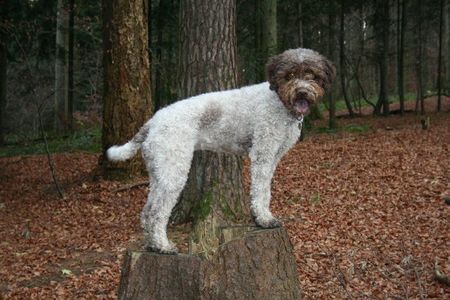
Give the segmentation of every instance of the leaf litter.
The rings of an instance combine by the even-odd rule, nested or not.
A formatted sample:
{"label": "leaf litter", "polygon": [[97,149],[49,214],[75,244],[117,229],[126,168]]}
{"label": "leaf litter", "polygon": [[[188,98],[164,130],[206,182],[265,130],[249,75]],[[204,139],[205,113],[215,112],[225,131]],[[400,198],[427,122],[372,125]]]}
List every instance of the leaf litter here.
{"label": "leaf litter", "polygon": [[[422,131],[420,117],[410,114],[404,117],[340,119],[341,126],[366,124],[369,129],[362,132],[340,132],[333,134],[308,134],[307,138],[288,153],[278,166],[272,185],[272,211],[284,221],[295,251],[303,299],[450,299],[450,288],[435,280],[432,274],[436,263],[444,274],[450,274],[450,207],[443,200],[450,195],[450,113],[431,114],[431,128]],[[66,196],[64,200],[58,199],[52,184],[45,155],[0,158],[0,299],[92,299],[115,299],[117,293],[124,251],[130,243],[135,242],[140,234],[139,213],[145,201],[148,188],[142,186],[115,193],[124,184],[116,181],[91,180],[91,171],[96,168],[99,156],[86,153],[54,154],[58,175],[63,182]],[[248,185],[248,171],[245,176]]]}

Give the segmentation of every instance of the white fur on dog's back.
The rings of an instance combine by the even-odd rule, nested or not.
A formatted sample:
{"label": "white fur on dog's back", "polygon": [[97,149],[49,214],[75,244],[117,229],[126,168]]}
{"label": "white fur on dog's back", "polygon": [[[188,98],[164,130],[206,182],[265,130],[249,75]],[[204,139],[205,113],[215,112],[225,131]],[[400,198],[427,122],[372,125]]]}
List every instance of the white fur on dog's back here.
{"label": "white fur on dog's back", "polygon": [[113,161],[124,161],[133,157],[136,155],[137,151],[141,148],[141,144],[139,144],[135,143],[131,141],[123,145],[119,146],[116,145],[109,148],[106,153],[108,160]]}

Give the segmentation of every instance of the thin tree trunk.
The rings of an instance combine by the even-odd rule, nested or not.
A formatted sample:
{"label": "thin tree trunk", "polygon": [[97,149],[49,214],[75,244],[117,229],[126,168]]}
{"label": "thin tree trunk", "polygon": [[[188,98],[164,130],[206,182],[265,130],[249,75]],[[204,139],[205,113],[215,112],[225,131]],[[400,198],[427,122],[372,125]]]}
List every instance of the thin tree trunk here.
{"label": "thin tree trunk", "polygon": [[0,86],[0,145],[3,145],[5,141],[4,122],[4,116],[5,118],[4,110],[6,105],[7,97],[7,75],[8,61],[7,57],[6,38],[6,34],[3,34],[1,28],[0,29]]}
{"label": "thin tree trunk", "polygon": [[[147,121],[151,114],[151,100],[150,69],[148,53],[148,32],[146,6],[146,1],[130,0],[103,0],[103,55],[104,77],[103,104],[104,102],[102,141],[103,153],[112,145],[122,144],[131,139],[138,131],[141,126]],[[103,176],[111,178],[122,178],[139,174],[143,169],[140,157],[136,156],[131,162],[109,162],[104,154],[101,161]]]}
{"label": "thin tree trunk", "polygon": [[340,47],[339,57],[340,73],[341,84],[342,92],[347,109],[350,117],[353,117],[354,115],[353,109],[348,96],[346,86],[346,77],[345,54],[345,18],[344,1],[341,1],[340,10]]}
{"label": "thin tree trunk", "polygon": [[[328,55],[330,59],[333,59],[335,55],[334,53],[335,45],[335,30],[336,16],[334,12],[334,9],[330,7],[328,13],[328,21],[329,25],[328,32]],[[336,118],[336,104],[335,95],[331,89],[328,94],[329,112],[329,128],[333,129],[337,127]]]}
{"label": "thin tree trunk", "polygon": [[[224,90],[236,87],[237,81],[235,15],[235,0],[187,0],[181,1],[180,14],[180,29],[179,70],[180,79],[179,92],[180,99],[206,92]],[[172,216],[172,220],[177,223],[192,220],[195,225],[191,247],[200,252],[207,251],[209,247],[217,246],[217,235],[218,226],[235,222],[244,218],[248,213],[248,209],[245,199],[242,180],[242,159],[238,156],[227,154],[201,151],[195,153],[188,181]]]}
{"label": "thin tree trunk", "polygon": [[260,30],[258,30],[260,35],[260,41],[259,48],[257,52],[260,53],[259,65],[258,72],[258,77],[259,81],[264,81],[266,76],[265,71],[265,65],[269,57],[273,55],[277,52],[277,0],[258,0],[259,14],[258,12]]}
{"label": "thin tree trunk", "polygon": [[152,62],[151,50],[153,46],[152,39],[152,30],[153,28],[151,20],[152,20],[152,0],[144,0],[144,11],[146,12],[147,22],[147,33],[148,53],[149,61]]}
{"label": "thin tree trunk", "polygon": [[157,30],[156,57],[156,64],[152,64],[155,69],[155,86],[154,105],[156,110],[157,110],[165,105],[162,102],[163,87],[162,84],[162,64],[163,66],[162,56],[163,38],[165,27],[165,9],[164,3],[167,3],[167,1],[161,0],[159,2],[157,23],[158,25],[156,29]]}
{"label": "thin tree trunk", "polygon": [[379,74],[380,85],[379,86],[379,97],[376,106],[375,114],[381,114],[381,108],[383,108],[383,115],[388,116],[390,112],[389,106],[388,91],[388,67],[389,37],[389,26],[390,22],[389,13],[389,1],[379,0],[377,3],[376,11],[377,17],[376,25],[377,27],[377,37],[379,41],[380,47],[380,53],[378,54]]}
{"label": "thin tree trunk", "polygon": [[443,52],[446,53],[446,81],[445,79],[446,84],[445,87],[447,91],[447,93],[450,93],[450,1],[446,0],[446,5],[444,15],[445,13],[445,28],[444,41],[445,39],[444,45],[446,46],[446,50]]}
{"label": "thin tree trunk", "polygon": [[445,0],[440,0],[440,11],[439,32],[439,42],[438,55],[437,86],[438,97],[437,100],[437,111],[439,112],[441,111],[441,107],[442,81],[442,63],[443,65],[442,57],[443,35],[444,18]]}
{"label": "thin tree trunk", "polygon": [[[7,48],[9,37],[5,27],[0,26],[0,145],[3,145],[5,141],[5,113],[5,109],[7,101],[7,87],[8,75],[7,77],[8,69],[8,53]],[[10,2],[4,2],[0,7],[0,19],[6,21],[8,17],[10,9]]]}
{"label": "thin tree trunk", "polygon": [[297,9],[297,14],[298,18],[297,23],[298,43],[298,47],[304,47],[304,38],[303,19],[303,11],[302,0],[298,0]]}
{"label": "thin tree trunk", "polygon": [[56,37],[55,74],[55,116],[54,127],[55,131],[65,133],[67,132],[68,124],[68,21],[68,13],[67,0],[57,0],[57,14]]}
{"label": "thin tree trunk", "polygon": [[67,119],[67,128],[69,132],[73,132],[74,130],[73,118],[74,102],[74,28],[75,6],[75,0],[69,0],[69,9],[68,38],[68,97],[67,102],[68,100]]}
{"label": "thin tree trunk", "polygon": [[398,0],[397,3],[397,48],[398,62],[397,67],[398,85],[398,89],[400,108],[400,114],[404,116],[404,109],[405,111],[404,104],[405,100],[404,95],[404,58],[405,38],[405,34],[406,20],[405,16],[406,4],[405,0]]}
{"label": "thin tree trunk", "polygon": [[170,22],[168,25],[168,41],[167,58],[164,62],[163,67],[165,71],[165,85],[164,83],[165,93],[161,103],[164,105],[168,105],[176,100],[178,87],[177,82],[177,62],[178,58],[177,56],[179,44],[178,41],[178,33],[177,28],[178,28],[179,0],[171,0],[168,8],[171,13],[171,17]]}
{"label": "thin tree trunk", "polygon": [[383,28],[383,48],[380,75],[380,97],[382,98],[383,112],[383,116],[388,116],[390,112],[388,94],[388,75],[389,53],[389,37],[390,27],[389,29],[390,21],[390,12],[389,1],[383,1],[383,13],[384,17]]}
{"label": "thin tree trunk", "polygon": [[419,111],[419,103],[421,108],[420,113],[424,115],[424,111],[423,98],[424,98],[423,91],[423,85],[422,62],[423,53],[422,38],[422,0],[417,0],[417,9],[418,17],[417,15],[416,46],[416,60],[415,64],[416,72],[416,88],[417,92],[416,95],[416,99],[415,112],[418,113]]}

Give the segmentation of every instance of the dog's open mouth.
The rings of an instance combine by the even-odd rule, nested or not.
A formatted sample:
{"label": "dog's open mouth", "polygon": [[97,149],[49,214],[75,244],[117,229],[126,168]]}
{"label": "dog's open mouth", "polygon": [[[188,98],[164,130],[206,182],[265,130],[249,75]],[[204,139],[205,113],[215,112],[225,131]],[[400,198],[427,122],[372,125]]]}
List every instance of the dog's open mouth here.
{"label": "dog's open mouth", "polygon": [[295,111],[299,114],[304,115],[308,113],[309,111],[310,104],[307,100],[303,99],[299,99],[295,101],[294,106]]}

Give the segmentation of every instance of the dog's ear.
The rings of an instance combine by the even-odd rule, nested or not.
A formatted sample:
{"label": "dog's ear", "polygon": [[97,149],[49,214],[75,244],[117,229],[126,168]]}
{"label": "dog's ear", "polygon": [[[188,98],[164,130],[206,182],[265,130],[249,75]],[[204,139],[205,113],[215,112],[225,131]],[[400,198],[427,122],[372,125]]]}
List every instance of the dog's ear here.
{"label": "dog's ear", "polygon": [[280,55],[272,56],[269,60],[266,66],[266,70],[269,84],[270,84],[270,89],[276,91],[278,90],[278,84],[277,80],[278,80],[277,75],[279,72],[281,65],[282,60],[281,53]]}
{"label": "dog's ear", "polygon": [[329,91],[336,77],[336,68],[334,64],[330,61],[328,59],[324,58],[323,61],[324,71],[326,76],[324,84],[325,85],[324,87],[326,91]]}

